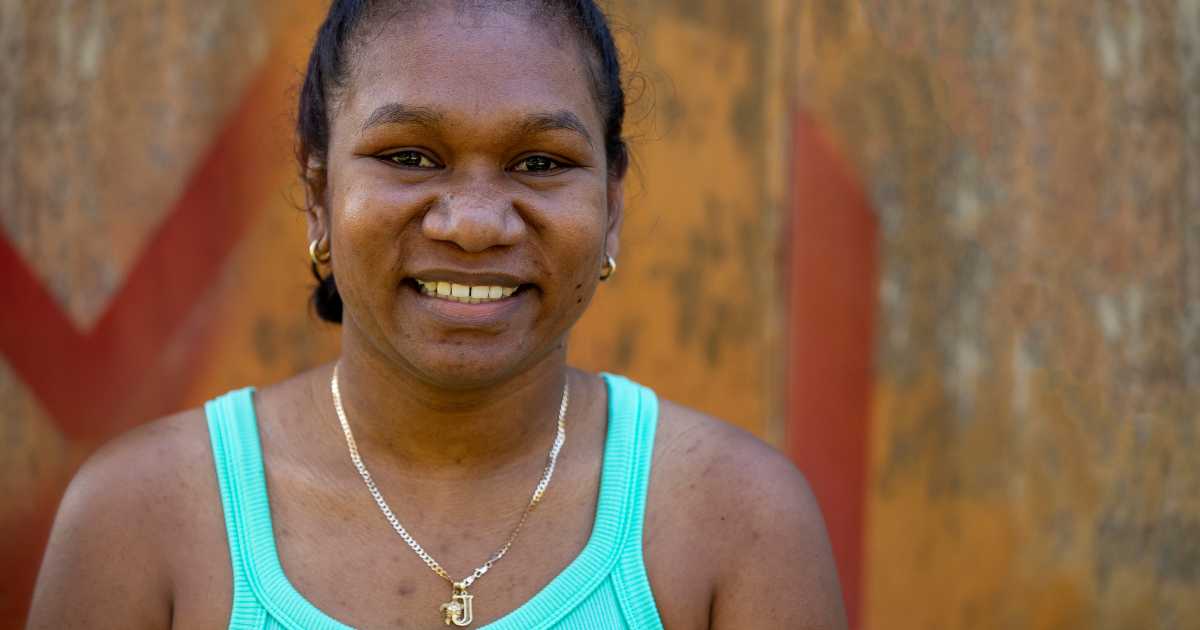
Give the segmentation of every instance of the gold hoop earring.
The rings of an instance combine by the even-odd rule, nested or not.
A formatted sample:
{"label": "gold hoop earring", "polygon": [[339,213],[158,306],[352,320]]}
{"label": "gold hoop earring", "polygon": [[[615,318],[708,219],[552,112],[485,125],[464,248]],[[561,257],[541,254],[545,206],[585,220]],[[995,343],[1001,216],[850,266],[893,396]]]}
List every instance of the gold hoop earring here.
{"label": "gold hoop earring", "polygon": [[602,281],[606,281],[610,279],[615,272],[617,267],[616,262],[612,256],[608,255],[605,262],[602,266],[599,278]]}
{"label": "gold hoop earring", "polygon": [[308,250],[310,257],[314,265],[322,265],[329,262],[331,258],[331,254],[329,250],[318,252],[318,247],[321,239],[314,239],[310,244]]}

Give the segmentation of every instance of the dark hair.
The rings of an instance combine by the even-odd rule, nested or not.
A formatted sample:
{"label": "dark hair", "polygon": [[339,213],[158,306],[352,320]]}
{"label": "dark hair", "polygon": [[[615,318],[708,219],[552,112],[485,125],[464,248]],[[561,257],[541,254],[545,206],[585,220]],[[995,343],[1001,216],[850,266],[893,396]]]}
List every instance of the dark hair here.
{"label": "dark hair", "polygon": [[[299,97],[297,128],[297,157],[306,188],[309,207],[323,199],[325,194],[327,157],[331,125],[330,114],[332,101],[338,96],[347,79],[352,48],[366,21],[383,2],[379,0],[333,0],[328,13],[318,32],[308,63],[305,79]],[[607,164],[610,177],[623,177],[629,162],[628,150],[622,134],[625,112],[625,103],[618,52],[605,15],[593,0],[528,0],[547,19],[562,19],[580,39],[585,51],[589,52],[588,72],[592,90],[602,117]],[[314,262],[311,269],[318,282],[312,294],[312,302],[318,317],[337,324],[342,321],[343,305],[332,273],[323,277]],[[413,4],[411,0],[391,0],[401,6]]]}

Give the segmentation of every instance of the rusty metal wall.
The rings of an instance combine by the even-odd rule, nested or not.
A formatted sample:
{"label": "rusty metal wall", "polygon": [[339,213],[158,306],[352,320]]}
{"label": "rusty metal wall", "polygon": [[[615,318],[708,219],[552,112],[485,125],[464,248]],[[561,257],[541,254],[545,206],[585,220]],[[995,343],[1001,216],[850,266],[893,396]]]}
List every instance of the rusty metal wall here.
{"label": "rusty metal wall", "polygon": [[786,154],[786,83],[782,77],[785,40],[774,15],[780,3],[738,3],[719,0],[646,3],[630,0],[610,3],[618,38],[624,50],[631,107],[629,118],[635,167],[626,189],[628,209],[622,239],[620,275],[602,289],[572,339],[573,358],[586,366],[626,372],[653,384],[665,396],[688,403],[779,442],[783,427],[780,390],[782,291],[779,266],[782,183],[779,159]]}
{"label": "rusty metal wall", "polygon": [[[8,572],[0,601],[0,627],[20,627],[50,519],[65,483],[83,458],[104,440],[132,425],[243,385],[268,383],[336,355],[336,329],[317,323],[305,308],[309,285],[303,218],[292,202],[301,197],[291,160],[290,117],[303,63],[325,3],[144,0],[49,3],[32,0],[2,0],[0,12],[0,205],[0,383],[0,563]],[[590,368],[619,371],[776,441],[782,433],[777,364],[782,360],[777,226],[781,174],[771,167],[784,150],[785,83],[768,75],[781,73],[781,32],[772,20],[772,4],[743,8],[731,2],[629,3],[612,7],[632,77],[631,132],[636,159],[619,273],[600,295],[571,339],[572,359]]]}
{"label": "rusty metal wall", "polygon": [[[864,628],[1192,628],[1200,615],[1200,245],[1200,1],[976,2],[674,0],[651,3],[623,0],[612,5],[631,77],[631,127],[637,159],[618,277],[602,290],[570,343],[575,362],[624,373],[791,449],[823,496],[853,615]],[[50,518],[67,478],[96,444],[129,426],[243,384],[264,384],[334,356],[337,330],[317,323],[303,307],[310,281],[288,136],[294,89],[323,3],[150,0],[78,3],[0,2],[0,251],[0,341],[0,565],[13,568],[0,597],[0,626],[18,627]],[[854,354],[846,381],[820,369],[838,349]],[[847,317],[834,337],[808,328]],[[866,282],[866,291],[839,291],[837,282]],[[875,328],[865,343],[853,338],[865,323]]]}
{"label": "rusty metal wall", "polygon": [[836,0],[801,3],[796,20],[796,71],[799,102],[829,130],[862,178],[879,221],[881,258],[866,516],[864,622],[868,628],[1200,628],[1200,149],[1200,4],[1194,1],[960,2]]}

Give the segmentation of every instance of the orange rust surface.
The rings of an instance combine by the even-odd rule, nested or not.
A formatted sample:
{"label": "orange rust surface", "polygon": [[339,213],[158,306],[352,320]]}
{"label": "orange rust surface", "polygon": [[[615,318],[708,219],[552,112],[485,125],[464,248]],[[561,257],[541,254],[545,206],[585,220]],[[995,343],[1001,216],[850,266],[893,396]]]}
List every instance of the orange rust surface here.
{"label": "orange rust surface", "polygon": [[797,20],[796,69],[800,98],[836,135],[868,183],[881,226],[882,271],[868,499],[865,628],[1196,628],[1200,614],[1200,313],[1200,133],[1200,13],[1194,3],[934,3],[855,0],[805,2]]}

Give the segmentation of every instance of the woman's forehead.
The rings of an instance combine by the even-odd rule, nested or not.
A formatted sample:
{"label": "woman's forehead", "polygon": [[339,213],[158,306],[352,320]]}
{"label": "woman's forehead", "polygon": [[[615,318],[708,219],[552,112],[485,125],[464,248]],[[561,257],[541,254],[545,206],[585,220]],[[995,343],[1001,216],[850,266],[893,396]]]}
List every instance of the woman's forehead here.
{"label": "woman's forehead", "polygon": [[338,116],[359,127],[380,107],[396,103],[437,113],[448,119],[514,115],[533,112],[571,112],[586,126],[598,128],[601,123],[591,87],[586,58],[576,40],[545,19],[508,11],[474,11],[468,14],[448,8],[393,18],[363,34],[352,53],[350,72]]}

